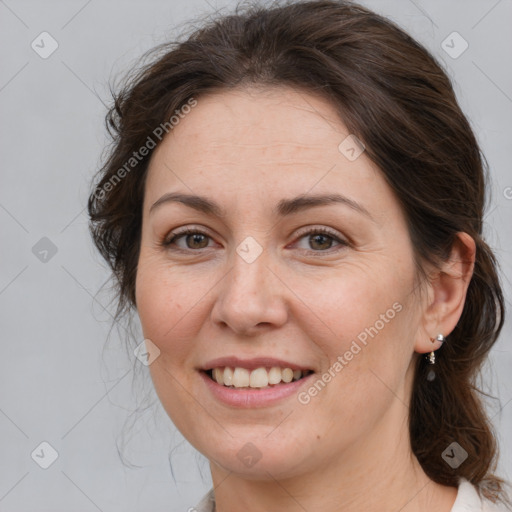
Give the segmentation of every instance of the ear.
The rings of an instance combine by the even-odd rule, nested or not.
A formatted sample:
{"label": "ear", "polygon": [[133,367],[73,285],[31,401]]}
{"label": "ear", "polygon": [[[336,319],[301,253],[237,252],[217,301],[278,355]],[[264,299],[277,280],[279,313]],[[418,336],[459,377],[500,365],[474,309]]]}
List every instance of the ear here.
{"label": "ear", "polygon": [[[449,258],[437,269],[431,273],[428,285],[428,299],[423,312],[423,321],[415,343],[415,351],[419,353],[425,353],[437,350],[443,344],[435,339],[439,333],[446,337],[453,331],[459,320],[464,307],[468,287],[473,274],[476,252],[476,245],[474,239],[466,233],[460,232],[456,237]],[[430,342],[433,337],[435,342]]]}

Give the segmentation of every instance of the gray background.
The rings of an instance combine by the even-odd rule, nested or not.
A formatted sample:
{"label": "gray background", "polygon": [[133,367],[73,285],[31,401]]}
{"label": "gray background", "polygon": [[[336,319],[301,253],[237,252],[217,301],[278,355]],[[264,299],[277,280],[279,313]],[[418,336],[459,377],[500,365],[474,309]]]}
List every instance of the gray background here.
{"label": "gray background", "polygon": [[[90,179],[101,162],[101,152],[107,140],[103,122],[105,109],[100,99],[109,102],[107,81],[128,69],[145,50],[176,35],[175,26],[235,2],[207,0],[123,1],[76,0],[70,1],[0,0],[0,114],[2,121],[0,211],[0,309],[2,344],[0,363],[0,511],[144,511],[184,511],[195,505],[211,483],[205,459],[196,453],[173,428],[154,395],[147,371],[122,345],[127,333],[121,325],[111,330],[114,303],[106,285],[109,273],[89,240],[85,207]],[[511,0],[422,0],[370,0],[361,2],[396,21],[437,55],[454,81],[460,104],[469,117],[491,167],[493,197],[486,219],[487,237],[502,263],[505,293],[510,307],[512,266],[512,172],[512,133]],[[512,391],[510,338],[512,326],[510,317],[486,368],[485,387],[500,399],[489,403],[489,411],[500,438],[502,452],[499,470],[509,481],[512,474]],[[59,45],[53,54],[44,60],[30,46],[43,30],[49,32]],[[455,59],[441,47],[444,40],[456,30],[470,46]],[[122,448],[123,424],[138,404],[154,404],[133,418]],[[60,454],[47,470],[37,465],[50,457],[48,449],[37,448],[45,440]],[[168,451],[173,450],[174,482],[168,459]],[[460,41],[447,39],[454,51],[461,50]],[[138,322],[133,322],[134,336],[141,340]]]}

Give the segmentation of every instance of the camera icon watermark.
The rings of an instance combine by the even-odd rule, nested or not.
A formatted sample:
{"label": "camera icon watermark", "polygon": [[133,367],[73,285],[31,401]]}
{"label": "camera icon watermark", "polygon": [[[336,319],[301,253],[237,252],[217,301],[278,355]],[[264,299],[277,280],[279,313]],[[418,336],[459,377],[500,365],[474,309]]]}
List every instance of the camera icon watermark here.
{"label": "camera icon watermark", "polygon": [[49,442],[43,441],[33,450],[31,454],[31,458],[43,469],[48,469],[57,459],[59,455],[57,451],[53,447]]}
{"label": "camera icon watermark", "polygon": [[252,443],[248,442],[241,448],[237,454],[237,458],[246,466],[250,468],[254,466],[262,457],[261,451]]}
{"label": "camera icon watermark", "polygon": [[504,188],[503,193],[504,197],[508,200],[512,200],[512,186],[509,186]]}
{"label": "camera icon watermark", "polygon": [[135,357],[145,366],[151,365],[160,355],[160,349],[149,339],[145,339],[135,348],[134,353]]}
{"label": "camera icon watermark", "polygon": [[455,31],[450,34],[443,40],[441,44],[441,48],[453,59],[457,59],[466,51],[470,44],[457,32]]}
{"label": "camera icon watermark", "polygon": [[236,250],[237,254],[249,264],[253,262],[260,256],[263,251],[262,247],[252,236],[248,236],[239,244]]}
{"label": "camera icon watermark", "polygon": [[442,453],[442,457],[448,465],[454,469],[458,468],[468,457],[468,454],[461,445],[456,442],[452,442]]}
{"label": "camera icon watermark", "polygon": [[365,147],[362,141],[355,136],[354,134],[350,134],[339,144],[338,149],[349,161],[354,161],[365,151]]}
{"label": "camera icon watermark", "polygon": [[58,250],[57,246],[47,237],[42,237],[32,248],[32,252],[42,263],[46,263],[50,261],[57,252]]}
{"label": "camera icon watermark", "polygon": [[57,41],[47,31],[43,31],[33,40],[31,44],[31,48],[43,59],[47,59],[58,49],[59,45]]}

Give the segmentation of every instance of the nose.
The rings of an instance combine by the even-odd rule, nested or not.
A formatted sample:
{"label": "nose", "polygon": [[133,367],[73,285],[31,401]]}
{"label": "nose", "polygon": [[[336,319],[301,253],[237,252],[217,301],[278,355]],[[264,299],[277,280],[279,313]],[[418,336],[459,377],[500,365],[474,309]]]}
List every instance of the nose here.
{"label": "nose", "polygon": [[224,328],[228,327],[238,335],[249,336],[257,335],[263,329],[276,328],[286,323],[288,314],[284,293],[286,289],[282,282],[268,266],[269,261],[265,251],[254,261],[249,263],[235,253],[233,258],[234,262],[231,269],[218,284],[218,293],[211,314],[213,323]]}

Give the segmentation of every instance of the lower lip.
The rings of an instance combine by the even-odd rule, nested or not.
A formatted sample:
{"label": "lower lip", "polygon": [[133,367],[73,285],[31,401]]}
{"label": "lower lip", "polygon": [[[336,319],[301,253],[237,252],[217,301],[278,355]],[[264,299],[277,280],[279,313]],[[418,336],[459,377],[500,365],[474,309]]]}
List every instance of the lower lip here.
{"label": "lower lip", "polygon": [[215,398],[224,404],[234,407],[241,408],[260,408],[270,406],[298,393],[299,388],[303,386],[307,381],[315,375],[314,373],[295,381],[288,383],[282,383],[272,387],[260,389],[256,388],[237,388],[227,387],[219,384],[213,380],[204,372],[200,370],[201,377],[212,394]]}

